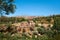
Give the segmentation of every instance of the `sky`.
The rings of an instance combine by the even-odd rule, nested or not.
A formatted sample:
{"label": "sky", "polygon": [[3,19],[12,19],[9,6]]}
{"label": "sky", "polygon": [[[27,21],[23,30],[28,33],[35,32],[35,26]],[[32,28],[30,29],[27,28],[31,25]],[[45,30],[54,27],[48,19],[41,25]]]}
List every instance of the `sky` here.
{"label": "sky", "polygon": [[47,16],[51,15],[60,14],[60,0],[15,0],[15,2],[14,2],[16,6],[15,13],[13,14],[7,15],[10,16]]}

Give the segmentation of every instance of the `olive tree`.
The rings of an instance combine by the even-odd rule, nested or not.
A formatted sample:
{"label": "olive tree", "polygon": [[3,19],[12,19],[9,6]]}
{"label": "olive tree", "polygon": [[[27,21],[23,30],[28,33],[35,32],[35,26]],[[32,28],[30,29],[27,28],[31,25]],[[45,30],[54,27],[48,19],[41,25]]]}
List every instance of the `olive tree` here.
{"label": "olive tree", "polygon": [[3,14],[7,14],[7,15],[11,13],[14,13],[16,6],[14,4],[14,0],[0,0],[0,16],[3,16]]}

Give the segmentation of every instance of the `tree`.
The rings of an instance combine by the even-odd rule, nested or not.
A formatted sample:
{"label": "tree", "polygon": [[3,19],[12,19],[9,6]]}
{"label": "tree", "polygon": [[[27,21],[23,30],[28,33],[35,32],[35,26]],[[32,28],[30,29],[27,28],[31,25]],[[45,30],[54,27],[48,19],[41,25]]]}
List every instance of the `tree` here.
{"label": "tree", "polygon": [[56,32],[60,34],[60,17],[58,16],[54,16],[54,24],[53,28]]}
{"label": "tree", "polygon": [[0,16],[4,16],[2,15],[5,14],[7,15],[11,13],[14,13],[16,6],[13,4],[14,0],[0,0]]}
{"label": "tree", "polygon": [[37,28],[38,34],[39,32],[42,36],[44,34],[46,30],[45,29],[42,25],[40,28]]}

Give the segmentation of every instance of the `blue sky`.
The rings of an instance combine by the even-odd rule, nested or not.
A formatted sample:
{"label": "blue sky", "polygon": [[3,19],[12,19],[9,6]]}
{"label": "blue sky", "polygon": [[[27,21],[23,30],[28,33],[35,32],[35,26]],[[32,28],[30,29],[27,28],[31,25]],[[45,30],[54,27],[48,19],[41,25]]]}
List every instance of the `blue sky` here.
{"label": "blue sky", "polygon": [[60,0],[15,0],[16,8],[17,6],[15,13],[13,14],[7,15],[10,16],[46,16],[56,14],[60,14]]}

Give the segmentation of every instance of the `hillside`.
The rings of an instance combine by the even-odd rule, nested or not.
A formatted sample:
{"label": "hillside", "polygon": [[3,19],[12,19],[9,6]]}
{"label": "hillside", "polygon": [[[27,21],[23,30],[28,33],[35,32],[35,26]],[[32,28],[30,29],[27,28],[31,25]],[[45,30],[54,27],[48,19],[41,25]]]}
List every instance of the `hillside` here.
{"label": "hillside", "polygon": [[[37,16],[38,17],[34,16],[28,16],[24,17],[26,16],[22,17],[0,17],[0,34],[3,33],[1,34],[5,35],[10,33],[11,36],[20,35],[21,38],[24,34],[25,35],[31,38],[32,36],[33,38],[33,34],[35,37],[35,35],[40,37],[41,36],[48,35],[46,36],[50,37],[54,38],[53,37],[55,38],[57,34],[60,34],[60,15],[54,15],[52,16],[47,16],[43,17],[45,16],[41,17]],[[51,38],[49,39],[53,40]]]}

